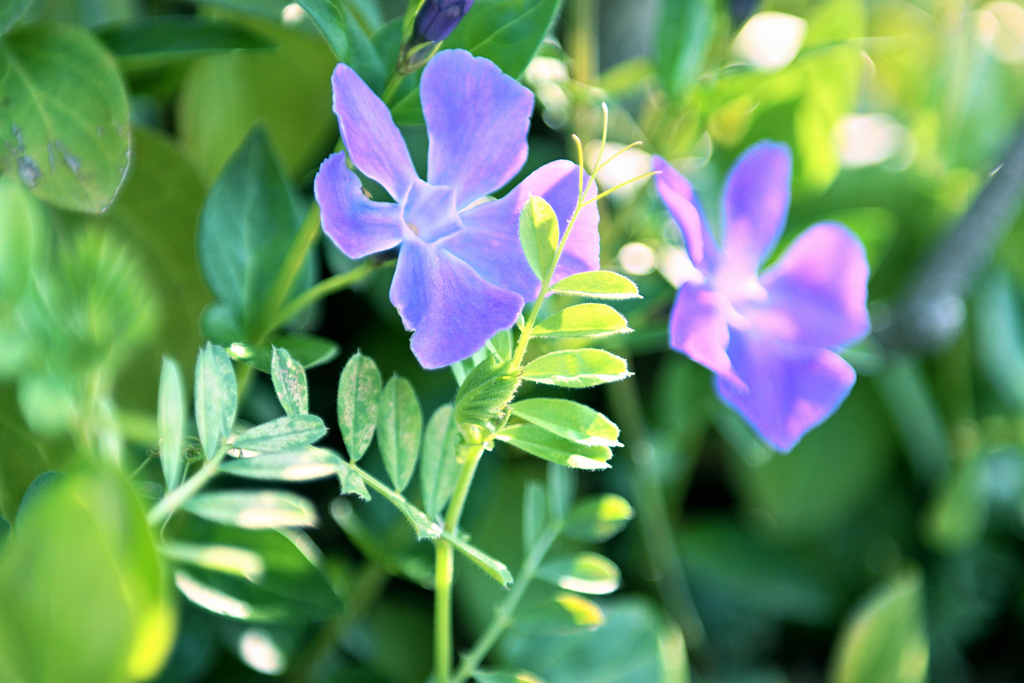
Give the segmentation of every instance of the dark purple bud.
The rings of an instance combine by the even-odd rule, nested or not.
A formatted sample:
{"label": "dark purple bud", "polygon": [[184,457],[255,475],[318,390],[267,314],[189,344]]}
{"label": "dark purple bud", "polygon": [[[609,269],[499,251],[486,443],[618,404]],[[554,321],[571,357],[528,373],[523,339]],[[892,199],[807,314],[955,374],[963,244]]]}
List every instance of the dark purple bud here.
{"label": "dark purple bud", "polygon": [[414,42],[440,42],[449,36],[473,4],[473,0],[426,0],[417,14],[414,25]]}

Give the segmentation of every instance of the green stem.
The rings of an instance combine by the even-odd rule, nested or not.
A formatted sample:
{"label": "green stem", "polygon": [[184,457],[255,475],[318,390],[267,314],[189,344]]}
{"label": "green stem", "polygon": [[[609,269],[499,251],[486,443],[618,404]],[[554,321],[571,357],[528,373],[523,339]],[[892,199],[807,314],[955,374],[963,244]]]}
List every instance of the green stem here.
{"label": "green stem", "polygon": [[400,85],[405,75],[398,73],[396,70],[391,76],[383,92],[382,97],[383,102],[389,106]]}
{"label": "green stem", "polygon": [[227,453],[226,448],[222,447],[215,456],[204,464],[202,468],[178,487],[162,498],[158,504],[151,508],[147,516],[148,523],[152,526],[157,526],[167,519],[182,505],[197,492],[217,474],[220,465]]}
{"label": "green stem", "polygon": [[321,299],[348,288],[364,278],[383,264],[364,262],[352,270],[345,273],[337,274],[322,280],[296,297],[280,308],[276,316],[272,321],[270,326],[271,330],[279,328],[292,318]]}
{"label": "green stem", "polygon": [[461,660],[457,671],[451,683],[464,683],[472,676],[511,623],[521,601],[550,549],[561,533],[563,524],[559,522],[548,526],[529,553],[511,590],[496,611],[490,623],[469,652]]}
{"label": "green stem", "polygon": [[257,345],[262,344],[269,335],[276,329],[272,322],[280,318],[280,313],[294,287],[295,282],[311,249],[321,235],[319,206],[313,202],[285,257],[284,261],[272,286],[262,318],[254,340]]}

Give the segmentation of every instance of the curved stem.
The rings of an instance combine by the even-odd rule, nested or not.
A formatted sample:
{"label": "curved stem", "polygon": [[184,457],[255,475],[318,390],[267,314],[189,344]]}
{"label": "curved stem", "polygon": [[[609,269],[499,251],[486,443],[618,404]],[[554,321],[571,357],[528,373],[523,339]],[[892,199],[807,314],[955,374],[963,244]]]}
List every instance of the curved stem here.
{"label": "curved stem", "polygon": [[399,87],[404,76],[396,71],[391,76],[382,94],[382,99],[384,103],[390,106],[392,102],[391,102]]}
{"label": "curved stem", "polygon": [[216,455],[208,461],[191,477],[159,501],[147,514],[147,521],[152,526],[157,526],[170,516],[190,498],[194,495],[217,474],[219,467],[227,452],[223,446]]}
{"label": "curved stem", "polygon": [[331,276],[322,280],[296,297],[280,308],[276,316],[271,322],[269,329],[273,330],[279,328],[296,315],[323,298],[348,288],[364,278],[382,265],[377,263],[363,262],[351,271]]}
{"label": "curved stem", "polygon": [[285,304],[306,259],[311,249],[321,235],[319,206],[313,202],[285,257],[284,261],[272,286],[259,328],[253,338],[257,345],[261,344],[276,328],[273,322],[280,317],[280,311]]}

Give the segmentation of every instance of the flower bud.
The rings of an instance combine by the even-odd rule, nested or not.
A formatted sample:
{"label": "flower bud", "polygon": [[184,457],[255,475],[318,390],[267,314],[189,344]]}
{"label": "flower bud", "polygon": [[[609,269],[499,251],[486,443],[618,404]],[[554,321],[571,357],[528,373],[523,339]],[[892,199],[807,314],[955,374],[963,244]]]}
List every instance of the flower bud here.
{"label": "flower bud", "polygon": [[448,37],[473,4],[473,0],[426,0],[415,18],[413,42],[439,42]]}

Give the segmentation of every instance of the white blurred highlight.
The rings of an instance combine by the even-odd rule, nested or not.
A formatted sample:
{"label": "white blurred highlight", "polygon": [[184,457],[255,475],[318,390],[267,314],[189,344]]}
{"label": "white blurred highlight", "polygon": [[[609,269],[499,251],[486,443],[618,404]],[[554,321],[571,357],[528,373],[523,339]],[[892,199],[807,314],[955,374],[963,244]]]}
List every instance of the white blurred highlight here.
{"label": "white blurred highlight", "polygon": [[755,13],[743,27],[737,35],[733,45],[733,53],[756,68],[764,70],[775,70],[784,67],[793,61],[802,47],[807,29],[807,22],[802,18],[789,14],[771,11]]}
{"label": "white blurred highlight", "polygon": [[658,254],[658,261],[657,268],[664,278],[677,289],[687,282],[700,282],[704,280],[703,274],[694,266],[684,248],[673,246],[667,246],[662,248]]}
{"label": "white blurred highlight", "polygon": [[[651,170],[651,155],[636,147],[625,151],[599,171],[596,175],[597,184],[603,191],[637,178]],[[611,193],[609,197],[623,201],[632,198],[645,182],[632,182]],[[596,167],[601,146],[599,141],[591,141],[585,146],[584,157],[588,168]],[[607,160],[624,149],[625,145],[608,142],[605,147],[603,159]]]}
{"label": "white blurred highlight", "polygon": [[295,25],[303,21],[306,16],[306,12],[299,3],[289,3],[282,9],[281,18],[282,22],[287,25]]}
{"label": "white blurred highlight", "polygon": [[650,246],[639,242],[631,242],[623,246],[617,255],[617,259],[624,272],[630,275],[640,276],[649,274],[654,270],[656,263],[656,254]]}
{"label": "white blurred highlight", "polygon": [[889,115],[878,113],[870,114],[853,114],[843,117],[836,125],[834,133],[843,166],[847,168],[858,168],[878,164],[896,156],[903,147],[908,135],[907,129]]}
{"label": "white blurred highlight", "polygon": [[276,676],[284,673],[287,667],[286,657],[265,629],[258,628],[249,628],[242,633],[238,643],[239,657],[250,667],[256,671],[265,675]]}
{"label": "white blurred highlight", "polygon": [[1009,64],[1024,64],[1024,7],[1007,0],[996,0],[985,5],[974,13],[974,34],[977,41],[997,60]]}

